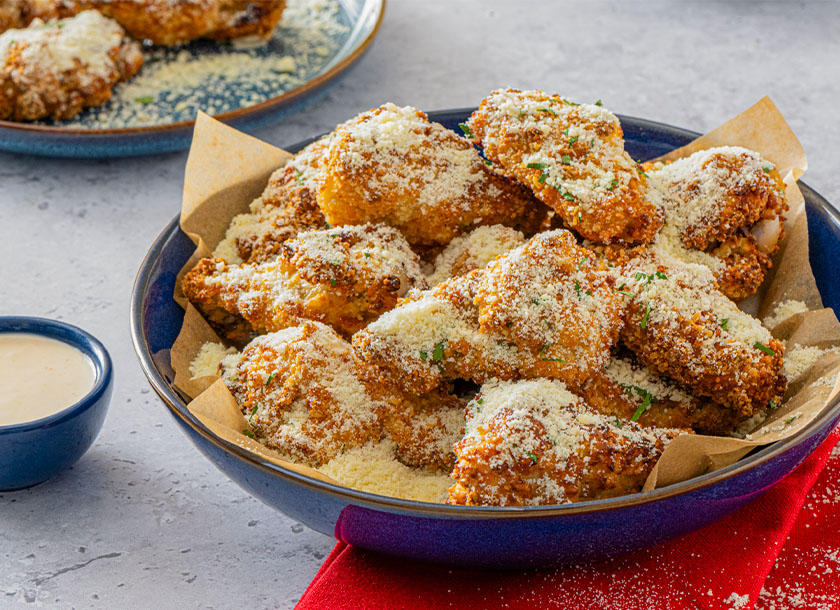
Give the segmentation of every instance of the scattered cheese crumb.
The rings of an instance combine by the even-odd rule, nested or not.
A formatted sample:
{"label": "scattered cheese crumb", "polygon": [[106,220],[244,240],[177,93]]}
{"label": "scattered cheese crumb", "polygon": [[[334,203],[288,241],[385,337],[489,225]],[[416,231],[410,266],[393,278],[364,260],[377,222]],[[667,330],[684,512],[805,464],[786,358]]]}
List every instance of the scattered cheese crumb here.
{"label": "scattered cheese crumb", "polygon": [[202,346],[190,365],[190,370],[193,379],[208,376],[215,376],[219,375],[219,365],[224,358],[230,355],[238,353],[236,349],[232,347],[225,347],[222,343],[206,342]]}
{"label": "scattered cheese crumb", "polygon": [[771,314],[764,318],[763,322],[765,326],[772,329],[790,317],[797,314],[807,312],[808,308],[804,302],[795,300],[786,300],[779,303],[775,308]]}

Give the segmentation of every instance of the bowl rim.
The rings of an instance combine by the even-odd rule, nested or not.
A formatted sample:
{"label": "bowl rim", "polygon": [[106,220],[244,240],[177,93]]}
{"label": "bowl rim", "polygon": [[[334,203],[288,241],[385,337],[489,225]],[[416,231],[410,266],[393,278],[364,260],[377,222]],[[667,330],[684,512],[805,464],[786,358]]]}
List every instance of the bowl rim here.
{"label": "bowl rim", "polygon": [[[228,124],[253,115],[258,116],[273,109],[285,107],[317,90],[348,69],[367,51],[378,33],[384,17],[386,0],[366,0],[365,4],[370,2],[375,15],[375,23],[366,37],[355,47],[351,53],[327,71],[280,95],[272,97],[257,104],[238,108],[212,117]],[[3,130],[48,136],[80,136],[109,138],[127,136],[166,135],[184,130],[192,129],[195,125],[195,119],[145,127],[106,128],[102,129],[64,128],[60,126],[33,124],[18,121],[0,120],[0,134]],[[365,8],[363,4],[361,15]]]}
{"label": "bowl rim", "polygon": [[[790,437],[756,449],[745,457],[729,466],[685,481],[649,491],[611,498],[557,505],[504,507],[451,505],[403,499],[366,492],[312,478],[265,460],[237,445],[219,438],[188,411],[186,404],[165,380],[153,362],[149,346],[145,339],[145,323],[143,315],[143,298],[146,294],[152,269],[168,239],[179,230],[179,215],[176,215],[157,236],[142,262],[133,287],[130,309],[132,342],[141,367],[150,384],[174,417],[196,434],[227,454],[288,481],[337,498],[349,504],[415,516],[454,519],[541,518],[598,513],[614,509],[640,506],[675,496],[702,490],[754,468],[808,440],[821,429],[840,416],[840,394],[818,416]],[[681,137],[695,138],[702,134],[656,121],[617,114],[622,124],[662,132]],[[825,198],[802,182],[797,181],[805,200],[826,212],[840,225],[840,215]],[[475,108],[466,107],[427,112],[431,121],[471,113]],[[315,140],[317,136],[288,146],[293,151]]]}
{"label": "bowl rim", "polygon": [[56,426],[77,416],[98,402],[111,384],[113,375],[113,364],[109,353],[103,344],[92,334],[75,325],[53,319],[31,316],[0,315],[0,335],[10,333],[30,334],[60,341],[78,349],[90,359],[95,369],[95,377],[93,387],[77,401],[61,410],[38,419],[9,425],[0,425],[0,436],[31,431]]}

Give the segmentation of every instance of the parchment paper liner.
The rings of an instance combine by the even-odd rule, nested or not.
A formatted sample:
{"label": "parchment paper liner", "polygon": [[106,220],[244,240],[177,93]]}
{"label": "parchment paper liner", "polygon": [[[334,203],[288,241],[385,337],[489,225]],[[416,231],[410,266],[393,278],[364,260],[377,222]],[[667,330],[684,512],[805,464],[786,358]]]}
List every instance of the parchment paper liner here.
{"label": "parchment paper liner", "polygon": [[[229,391],[217,376],[192,379],[188,367],[203,343],[220,339],[197,311],[184,300],[179,281],[198,259],[209,255],[223,237],[232,217],[248,211],[249,203],[262,192],[271,173],[290,159],[291,154],[237,131],[200,112],[187,164],[180,223],[182,228],[196,244],[196,251],[178,275],[174,297],[186,310],[183,327],[170,352],[176,386],[193,398],[187,408],[217,436],[240,446],[273,463],[323,481],[335,482],[315,469],[292,462],[242,433],[250,428]],[[679,158],[705,148],[734,144],[757,151],[776,165],[785,181],[789,208],[785,238],[757,298],[745,308],[765,318],[779,303],[792,299],[805,302],[811,311],[795,315],[772,329],[776,337],[787,341],[788,350],[795,344],[817,346],[823,349],[840,346],[840,325],[831,309],[823,309],[808,258],[808,233],[803,198],[795,182],[808,167],[802,147],[772,101],[766,96],[752,107],[707,134],[660,158],[666,160]],[[790,384],[783,406],[771,411],[763,424],[747,440],[697,435],[681,435],[669,445],[643,487],[645,491],[682,481],[730,465],[755,448],[791,436],[818,415],[840,391],[840,383],[830,388],[824,381],[840,372],[840,354],[828,353]]]}

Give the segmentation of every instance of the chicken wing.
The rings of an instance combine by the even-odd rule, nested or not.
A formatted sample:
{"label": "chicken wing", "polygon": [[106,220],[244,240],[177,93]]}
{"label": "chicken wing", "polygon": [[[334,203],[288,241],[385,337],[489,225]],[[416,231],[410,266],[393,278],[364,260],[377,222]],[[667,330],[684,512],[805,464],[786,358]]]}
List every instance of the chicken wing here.
{"label": "chicken wing", "polygon": [[547,208],[520,186],[491,170],[468,141],[439,124],[430,122],[425,114],[413,108],[387,104],[356,117],[338,126],[323,161],[325,177],[317,195],[318,202],[328,222],[333,226],[371,222],[383,222],[399,229],[413,246],[445,246],[455,237],[480,225],[505,224],[530,234],[537,230],[546,216]]}
{"label": "chicken wing", "polygon": [[616,116],[599,105],[575,104],[559,96],[542,93],[541,91],[496,90],[485,98],[466,124],[474,141],[482,146],[485,154],[499,169],[530,188],[536,196],[550,206],[565,223],[585,238],[601,244],[620,243],[634,244],[650,242],[662,223],[662,211],[648,199],[645,177],[624,148],[623,132]]}
{"label": "chicken wing", "polygon": [[493,225],[480,227],[464,235],[454,238],[435,260],[433,273],[429,278],[429,285],[434,286],[448,279],[462,275],[476,269],[482,269],[499,256],[523,244],[525,240],[523,233],[502,225]]}
{"label": "chicken wing", "polygon": [[623,298],[614,291],[611,274],[594,263],[592,254],[576,245],[573,237],[566,229],[537,234],[522,246],[502,255],[485,268],[443,282],[430,291],[413,293],[396,308],[385,314],[352,338],[359,360],[379,369],[384,377],[394,379],[420,393],[439,386],[444,380],[460,378],[482,383],[492,378],[546,377],[563,379],[572,385],[580,384],[591,371],[607,364],[611,347],[616,343],[622,322]]}
{"label": "chicken wing", "polygon": [[624,495],[640,491],[645,480],[669,441],[680,434],[681,430],[644,428],[632,422],[616,423],[615,418],[598,414],[556,380],[537,379],[515,382],[492,382],[484,385],[476,398],[466,408],[465,437],[454,446],[457,459],[452,476],[456,481],[449,491],[448,504],[505,506],[558,504]]}
{"label": "chicken wing", "polygon": [[184,294],[206,317],[217,330],[232,340],[247,338],[252,331],[270,332],[293,326],[306,319],[318,320],[330,324],[341,333],[348,336],[394,306],[398,298],[414,287],[423,288],[427,286],[417,258],[397,230],[381,225],[363,225],[320,231],[305,232],[283,243],[276,259],[267,262],[230,265],[220,259],[204,258],[183,279]]}
{"label": "chicken wing", "polygon": [[674,380],[698,397],[706,397],[732,410],[737,418],[744,419],[780,400],[786,388],[786,380],[781,371],[784,348],[759,321],[738,309],[736,305],[718,290],[712,272],[705,266],[673,262],[666,265],[652,258],[637,257],[620,270],[621,279],[618,291],[628,299],[621,339],[649,369]]}
{"label": "chicken wing", "polygon": [[103,104],[112,97],[112,86],[138,72],[144,61],[138,44],[127,39],[123,30],[118,24],[94,11],[86,11],[73,18],[45,23],[35,19],[26,29],[12,29],[0,34],[0,119],[27,121],[48,118],[55,120],[65,120],[79,114],[84,108]]}

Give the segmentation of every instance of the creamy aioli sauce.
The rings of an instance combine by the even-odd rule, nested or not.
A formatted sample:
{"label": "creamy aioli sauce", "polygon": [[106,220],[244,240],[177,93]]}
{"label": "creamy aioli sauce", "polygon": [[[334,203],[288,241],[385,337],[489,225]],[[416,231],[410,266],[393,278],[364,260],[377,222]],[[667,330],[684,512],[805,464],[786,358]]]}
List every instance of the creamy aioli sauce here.
{"label": "creamy aioli sauce", "polygon": [[0,425],[10,425],[36,420],[58,412],[75,403],[92,389],[95,382],[95,368],[89,357],[78,349],[61,341],[29,333],[0,333]]}

